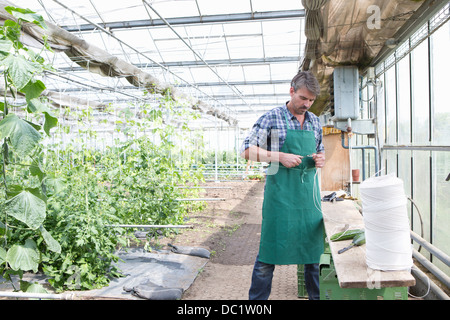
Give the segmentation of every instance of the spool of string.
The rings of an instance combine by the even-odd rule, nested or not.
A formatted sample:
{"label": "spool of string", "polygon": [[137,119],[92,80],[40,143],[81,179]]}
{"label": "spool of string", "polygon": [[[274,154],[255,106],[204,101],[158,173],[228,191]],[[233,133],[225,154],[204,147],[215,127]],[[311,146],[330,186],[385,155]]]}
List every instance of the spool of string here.
{"label": "spool of string", "polygon": [[362,203],[363,218],[365,225],[366,247],[366,262],[369,267],[376,270],[388,271],[399,270],[410,270],[413,264],[412,257],[412,250],[410,236],[410,227],[407,212],[407,199],[404,193],[403,185],[403,181],[392,174],[383,176],[372,177],[364,181],[360,186],[360,191]]}

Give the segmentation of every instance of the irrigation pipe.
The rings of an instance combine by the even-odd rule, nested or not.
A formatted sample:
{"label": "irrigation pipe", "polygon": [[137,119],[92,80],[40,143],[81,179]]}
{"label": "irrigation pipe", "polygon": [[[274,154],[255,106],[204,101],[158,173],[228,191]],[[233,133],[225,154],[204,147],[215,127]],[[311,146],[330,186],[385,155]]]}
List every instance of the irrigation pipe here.
{"label": "irrigation pipe", "polygon": [[433,264],[426,258],[417,251],[417,250],[413,249],[413,257],[428,270],[442,282],[446,287],[450,288],[450,277]]}
{"label": "irrigation pipe", "polygon": [[[224,201],[227,199],[223,198],[176,198],[178,199],[173,199],[173,201]],[[159,198],[161,199],[157,199],[157,201],[162,201],[165,199]],[[122,199],[119,201],[128,201],[128,199]]]}
{"label": "irrigation pipe", "polygon": [[[227,199],[223,198],[182,198],[178,199],[175,199],[175,201],[224,201]],[[158,199],[161,200],[163,199]]]}
{"label": "irrigation pipe", "polygon": [[123,224],[119,224],[117,225],[105,225],[108,227],[112,227],[131,228],[193,228],[193,225],[133,225]]}
{"label": "irrigation pipe", "polygon": [[51,294],[39,293],[17,292],[10,292],[0,291],[0,297],[18,298],[37,299],[43,299],[64,300],[73,300],[77,297],[72,293],[68,294]]}
{"label": "irrigation pipe", "polygon": [[[422,271],[418,268],[414,266],[411,270],[412,273],[424,283],[426,283],[430,286],[426,294],[422,296],[416,298],[423,298],[428,295],[429,291],[432,291],[439,299],[444,300],[450,300],[450,297],[437,285]],[[412,296],[414,295],[409,294]]]}
{"label": "irrigation pipe", "polygon": [[410,233],[411,238],[415,241],[421,245],[428,251],[448,266],[450,266],[450,257],[441,250],[436,247],[427,241],[411,230]]}
{"label": "irrigation pipe", "polygon": [[176,187],[174,188],[185,189],[233,189],[230,187],[209,187],[195,186],[189,187],[191,186],[179,186],[181,187]]}

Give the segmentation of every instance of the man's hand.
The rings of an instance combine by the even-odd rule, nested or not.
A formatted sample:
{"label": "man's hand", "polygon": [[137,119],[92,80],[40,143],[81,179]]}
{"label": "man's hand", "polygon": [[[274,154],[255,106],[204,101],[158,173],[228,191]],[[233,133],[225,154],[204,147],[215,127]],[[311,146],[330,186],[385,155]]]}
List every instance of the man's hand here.
{"label": "man's hand", "polygon": [[[242,151],[241,157],[246,158],[244,159],[260,162],[277,162],[281,163],[284,167],[290,168],[295,167],[302,163],[302,156],[294,154],[281,152],[268,151],[259,147],[255,146],[251,146],[243,152]],[[323,168],[325,161],[325,154],[321,153],[317,153],[312,155],[316,168]]]}
{"label": "man's hand", "polygon": [[302,156],[293,154],[280,152],[279,157],[279,162],[284,166],[288,168],[296,167],[297,166],[302,163]]}
{"label": "man's hand", "polygon": [[325,162],[325,155],[322,153],[316,153],[318,154],[313,154],[313,159],[315,162],[316,169],[317,168],[322,168],[324,166]]}

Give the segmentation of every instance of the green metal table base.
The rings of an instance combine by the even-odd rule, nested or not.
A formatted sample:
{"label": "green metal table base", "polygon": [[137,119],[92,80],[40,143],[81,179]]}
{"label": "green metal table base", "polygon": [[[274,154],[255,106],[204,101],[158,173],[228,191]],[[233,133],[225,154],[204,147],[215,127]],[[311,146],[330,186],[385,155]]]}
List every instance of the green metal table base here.
{"label": "green metal table base", "polygon": [[[323,300],[407,300],[408,296],[407,287],[389,287],[376,289],[362,288],[341,288],[339,285],[333,261],[330,253],[324,253],[321,257],[319,267],[320,299]],[[297,265],[298,295],[299,298],[308,298],[304,280],[304,265]]]}

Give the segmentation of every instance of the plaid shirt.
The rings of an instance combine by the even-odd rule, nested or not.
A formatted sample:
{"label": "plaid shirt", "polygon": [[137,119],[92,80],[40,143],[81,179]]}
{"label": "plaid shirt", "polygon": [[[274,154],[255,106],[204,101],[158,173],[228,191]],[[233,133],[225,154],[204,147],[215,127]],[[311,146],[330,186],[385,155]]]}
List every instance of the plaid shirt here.
{"label": "plaid shirt", "polygon": [[[250,146],[253,145],[257,146],[269,151],[280,151],[286,138],[287,131],[285,113],[289,122],[289,129],[302,130],[300,122],[297,119],[288,109],[286,105],[272,109],[257,120],[248,136],[244,141],[241,148],[241,153]],[[305,118],[303,126],[303,130],[314,131],[317,152],[324,152],[324,147],[322,141],[322,127],[319,118],[308,110],[305,114]]]}

